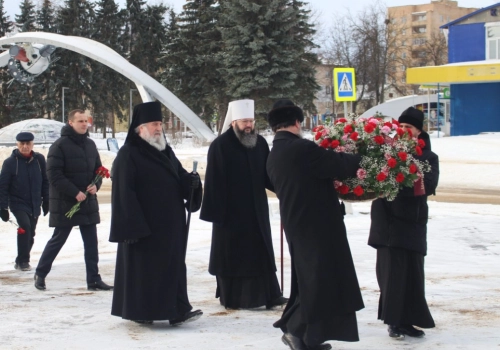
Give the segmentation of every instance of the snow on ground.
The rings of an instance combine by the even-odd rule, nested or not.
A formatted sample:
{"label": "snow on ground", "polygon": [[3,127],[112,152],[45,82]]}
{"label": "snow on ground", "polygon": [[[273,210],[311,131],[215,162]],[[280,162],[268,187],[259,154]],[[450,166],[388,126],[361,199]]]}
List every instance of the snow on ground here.
{"label": "snow on ground", "polygon": [[[189,292],[192,305],[203,310],[205,315],[197,321],[177,327],[170,327],[167,322],[159,322],[151,326],[138,325],[110,315],[112,292],[91,292],[86,289],[82,241],[76,227],[54,263],[52,271],[47,277],[47,292],[37,291],[33,285],[33,272],[22,272],[12,269],[16,252],[16,230],[12,224],[0,222],[0,349],[85,349],[90,348],[125,349],[250,349],[263,350],[288,349],[280,342],[281,331],[271,326],[281,315],[281,310],[225,310],[215,298],[215,278],[207,273],[211,235],[211,225],[198,219],[199,212],[192,216],[187,259]],[[426,338],[398,341],[388,338],[385,326],[377,320],[378,290],[375,273],[376,251],[367,245],[370,203],[353,203],[354,214],[345,217],[349,240],[366,308],[357,313],[360,341],[355,343],[330,342],[336,349],[498,349],[500,344],[500,272],[498,268],[500,252],[499,234],[500,214],[499,205],[447,203],[429,201],[430,215],[428,241],[429,247],[426,262],[427,299],[437,327],[426,331]],[[467,188],[500,188],[498,177],[500,170],[500,134],[461,137],[432,138],[433,148],[441,160],[441,186]],[[114,273],[116,245],[108,242],[110,215],[110,204],[101,204],[101,223],[98,227],[100,256],[100,272],[105,282],[112,283]],[[48,227],[47,217],[40,217],[31,263],[34,268],[53,230]],[[280,243],[278,201],[274,198],[270,198],[271,221],[279,275]],[[188,164],[194,159],[204,162],[207,147],[195,148],[185,145],[175,149],[176,154]],[[285,295],[289,294],[290,262],[285,241],[284,263],[285,267]],[[110,162],[115,156],[110,152],[104,150],[100,156]],[[11,149],[0,149],[0,159],[4,159]],[[96,139],[99,149],[106,149],[105,141]]]}

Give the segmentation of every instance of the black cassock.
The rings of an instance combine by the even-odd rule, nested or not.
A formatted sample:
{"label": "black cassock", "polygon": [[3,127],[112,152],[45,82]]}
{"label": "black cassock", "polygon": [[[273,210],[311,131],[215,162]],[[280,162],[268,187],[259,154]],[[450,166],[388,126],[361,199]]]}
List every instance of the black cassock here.
{"label": "black cassock", "polygon": [[[188,299],[187,290],[185,257],[186,239],[186,209],[190,191],[190,174],[182,167],[169,145],[163,152],[159,151],[137,136],[132,134],[131,140],[120,149],[113,164],[112,191],[112,211],[110,241],[119,243],[117,255],[114,288],[111,314],[125,319],[138,320],[165,320],[177,318],[192,309]],[[202,191],[201,187],[194,191],[193,211],[198,210],[201,203]],[[124,240],[139,239],[138,243],[128,244]]]}
{"label": "black cassock", "polygon": [[269,212],[266,188],[272,190],[265,168],[270,146],[260,134],[255,148],[245,148],[237,138],[232,127],[212,142],[208,154],[204,198],[200,215],[201,219],[213,223],[212,240],[209,268],[211,274],[217,276],[218,288],[216,297],[220,296],[221,305],[232,308],[247,308],[265,305],[281,295],[275,272],[276,268],[269,219]]}

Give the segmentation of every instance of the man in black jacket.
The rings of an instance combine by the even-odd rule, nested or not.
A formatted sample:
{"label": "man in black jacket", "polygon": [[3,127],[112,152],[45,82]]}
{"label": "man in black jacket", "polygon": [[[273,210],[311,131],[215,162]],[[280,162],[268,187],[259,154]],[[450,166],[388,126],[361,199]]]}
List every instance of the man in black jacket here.
{"label": "man in black jacket", "polygon": [[113,297],[111,314],[122,318],[150,325],[153,321],[168,320],[171,326],[198,319],[202,314],[201,310],[193,310],[188,297],[185,259],[187,243],[186,209],[196,211],[200,208],[202,197],[202,188],[199,175],[185,170],[166,141],[162,129],[162,117],[160,102],[147,102],[135,106],[131,123],[125,143],[120,149],[113,164],[111,229],[109,241],[118,243]]}
{"label": "man in black jacket", "polygon": [[280,212],[291,256],[292,280],[290,299],[281,318],[273,325],[285,332],[281,340],[293,350],[322,350],[331,348],[330,344],[322,343],[329,340],[359,341],[356,316],[356,312],[364,307],[350,250],[343,218],[343,211],[334,188],[334,179],[343,179],[356,176],[356,172],[359,167],[360,156],[328,151],[320,147],[313,142],[301,138],[301,123],[304,118],[302,110],[287,99],[277,101],[268,115],[269,124],[276,133],[267,163],[267,171],[280,202]]}
{"label": "man in black jacket", "polygon": [[26,271],[31,270],[30,261],[30,254],[34,241],[35,232],[38,219],[41,213],[40,206],[42,206],[44,215],[48,213],[49,203],[49,187],[47,179],[45,157],[39,153],[33,152],[34,134],[27,132],[21,132],[16,137],[17,149],[13,150],[11,156],[4,161],[0,175],[0,214],[3,221],[7,222],[9,218],[9,207],[18,222],[17,240],[18,254],[15,261],[15,269]]}
{"label": "man in black jacket", "polygon": [[[74,226],[79,226],[82,238],[84,243],[87,285],[89,290],[111,290],[112,286],[104,284],[98,271],[98,246],[96,225],[100,222],[99,210],[96,194],[101,185],[101,181],[94,185],[90,185],[95,177],[97,169],[102,165],[96,145],[88,136],[88,117],[83,110],[76,109],[70,112],[68,116],[68,124],[61,129],[61,137],[52,144],[49,150],[47,158],[47,175],[50,186],[50,207],[49,227],[55,227],[52,238],[48,241],[37,266],[35,276],[35,287],[40,290],[46,290],[45,278],[51,270],[52,264],[68,237]],[[80,209],[70,218],[65,215],[77,202],[81,202]]]}
{"label": "man in black jacket", "polygon": [[401,128],[405,131],[409,130],[413,136],[418,138],[422,151],[422,155],[414,157],[420,161],[427,161],[431,167],[431,171],[425,173],[423,181],[423,190],[421,180],[415,182],[414,188],[404,188],[392,202],[382,198],[373,201],[371,211],[371,226],[368,244],[377,249],[376,273],[380,291],[378,318],[388,325],[389,336],[398,339],[402,339],[407,335],[413,337],[424,337],[424,331],[413,327],[431,328],[435,326],[425,298],[424,258],[427,252],[427,229],[428,213],[427,196],[435,194],[439,176],[439,165],[438,156],[431,151],[431,145],[429,136],[423,129],[424,114],[411,106],[401,114],[399,120]]}
{"label": "man in black jacket", "polygon": [[282,296],[276,274],[276,269],[269,218],[268,200],[265,188],[273,191],[266,170],[266,163],[269,152],[267,141],[261,136],[255,133],[254,122],[254,101],[246,99],[230,102],[225,123],[226,131],[211,143],[209,148],[205,181],[205,190],[200,219],[213,223],[212,240],[209,267],[209,272],[216,277],[217,287],[215,296],[220,298],[220,304],[230,309],[249,308],[256,308],[264,305],[269,309],[277,305],[285,304],[288,300]]}

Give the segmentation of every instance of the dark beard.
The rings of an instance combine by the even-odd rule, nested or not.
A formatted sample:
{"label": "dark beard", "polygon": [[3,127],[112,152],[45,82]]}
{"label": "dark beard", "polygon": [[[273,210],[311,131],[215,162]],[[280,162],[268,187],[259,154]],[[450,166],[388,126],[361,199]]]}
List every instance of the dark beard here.
{"label": "dark beard", "polygon": [[250,133],[246,133],[244,130],[240,130],[236,124],[233,129],[235,132],[235,134],[238,139],[244,147],[248,148],[252,148],[256,146],[257,140],[257,134],[255,134],[255,129],[253,129]]}

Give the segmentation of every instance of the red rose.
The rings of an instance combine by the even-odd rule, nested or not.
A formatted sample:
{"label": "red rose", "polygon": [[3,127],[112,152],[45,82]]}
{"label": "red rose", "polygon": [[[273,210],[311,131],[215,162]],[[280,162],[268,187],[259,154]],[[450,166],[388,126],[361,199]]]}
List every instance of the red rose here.
{"label": "red rose", "polygon": [[320,142],[320,147],[326,148],[325,149],[329,147],[330,141],[327,139],[323,139],[321,143]]}
{"label": "red rose", "polygon": [[340,144],[341,143],[337,140],[333,140],[331,143],[330,147],[334,149],[338,147]]}
{"label": "red rose", "polygon": [[18,226],[17,233],[20,234],[25,234],[26,232],[23,228],[19,227]]}
{"label": "red rose", "polygon": [[340,118],[340,120],[339,118],[337,122],[340,123],[344,123],[348,121],[344,118]]}
{"label": "red rose", "polygon": [[412,174],[416,173],[417,169],[418,169],[416,165],[415,164],[411,164],[409,168],[409,172]]}
{"label": "red rose", "polygon": [[375,126],[371,123],[369,123],[365,125],[364,130],[367,133],[371,133],[375,130]]}
{"label": "red rose", "polygon": [[364,193],[364,191],[362,187],[358,185],[358,186],[353,189],[353,193],[357,196],[359,197],[360,196]]}
{"label": "red rose", "polygon": [[399,128],[400,124],[397,120],[393,119],[392,120],[392,124],[396,124]]}
{"label": "red rose", "polygon": [[405,133],[403,129],[398,127],[396,131],[399,136],[405,135],[403,134]]}
{"label": "red rose", "polygon": [[385,121],[384,126],[386,126],[392,129],[393,124],[390,122],[386,122]]}
{"label": "red rose", "polygon": [[321,125],[314,127],[312,131],[314,132],[321,131],[324,127]]}
{"label": "red rose", "polygon": [[351,132],[353,131],[353,127],[350,125],[346,125],[344,128],[344,133],[346,133],[346,134]]}
{"label": "red rose", "polygon": [[358,137],[359,134],[356,132],[352,132],[354,133],[351,133],[350,137],[353,141],[357,141]]}
{"label": "red rose", "polygon": [[349,191],[350,190],[348,186],[344,185],[342,185],[338,187],[337,190],[340,194],[347,194]]}
{"label": "red rose", "polygon": [[407,130],[409,137],[410,137],[414,136],[412,135],[412,131],[409,129],[407,129]]}
{"label": "red rose", "polygon": [[377,181],[381,182],[385,180],[387,177],[387,175],[382,172],[380,172],[377,176],[377,178],[376,176]]}
{"label": "red rose", "polygon": [[398,173],[395,179],[398,183],[399,183],[403,182],[405,178],[403,174],[402,173]]}
{"label": "red rose", "polygon": [[391,158],[387,160],[387,165],[391,168],[392,168],[396,167],[397,163],[396,159],[395,159],[391,157]]}
{"label": "red rose", "polygon": [[419,147],[424,148],[426,144],[424,140],[420,139],[418,141],[418,146],[421,146]]}
{"label": "red rose", "polygon": [[422,155],[422,149],[418,146],[416,146],[415,149],[416,153],[418,156]]}
{"label": "red rose", "polygon": [[322,134],[322,133],[318,131],[315,136],[315,140],[319,140],[321,138]]}
{"label": "red rose", "polygon": [[397,153],[399,158],[403,161],[406,161],[407,159],[407,153],[405,152],[399,152]]}
{"label": "red rose", "polygon": [[385,141],[383,137],[379,135],[378,135],[374,137],[374,140],[377,144],[382,145],[386,142]]}

